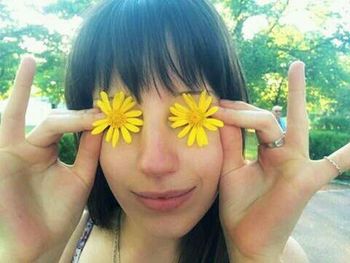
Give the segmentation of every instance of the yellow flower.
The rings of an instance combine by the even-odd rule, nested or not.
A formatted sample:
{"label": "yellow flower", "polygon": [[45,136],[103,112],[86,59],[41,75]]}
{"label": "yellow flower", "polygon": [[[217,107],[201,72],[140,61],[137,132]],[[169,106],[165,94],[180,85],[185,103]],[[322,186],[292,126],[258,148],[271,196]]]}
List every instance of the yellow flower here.
{"label": "yellow flower", "polygon": [[136,103],[131,96],[125,97],[124,92],[120,92],[115,95],[111,106],[108,96],[106,92],[102,91],[100,93],[101,100],[97,100],[97,105],[106,116],[104,119],[97,120],[92,124],[95,128],[90,133],[94,135],[99,134],[109,127],[105,138],[107,142],[111,142],[114,148],[118,142],[120,133],[121,133],[123,138],[126,143],[130,144],[132,140],[131,135],[129,131],[136,133],[140,131],[140,128],[137,126],[143,126],[143,120],[138,118],[143,113],[139,110],[131,110]]}
{"label": "yellow flower", "polygon": [[212,96],[207,96],[207,91],[203,90],[205,91],[201,92],[198,104],[195,101],[191,94],[182,94],[184,100],[187,105],[187,107],[181,105],[177,103],[174,104],[174,106],[170,107],[170,111],[174,116],[169,117],[169,120],[173,122],[171,126],[172,128],[176,128],[181,127],[187,125],[180,132],[177,136],[181,139],[189,133],[187,144],[189,146],[193,145],[195,140],[200,147],[208,144],[208,138],[206,132],[204,128],[212,131],[216,131],[218,127],[223,127],[224,123],[220,120],[213,118],[209,117],[218,111],[218,106],[210,107],[212,102]]}

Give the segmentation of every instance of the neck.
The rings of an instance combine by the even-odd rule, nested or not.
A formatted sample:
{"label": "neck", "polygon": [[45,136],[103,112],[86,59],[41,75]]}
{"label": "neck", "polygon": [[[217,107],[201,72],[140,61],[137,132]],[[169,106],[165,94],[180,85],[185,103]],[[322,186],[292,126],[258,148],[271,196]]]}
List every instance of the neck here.
{"label": "neck", "polygon": [[122,263],[134,262],[171,263],[177,262],[178,253],[179,239],[169,239],[162,237],[158,237],[149,232],[141,226],[137,224],[131,220],[122,212],[121,220],[120,221],[121,225],[120,234],[120,258]]}

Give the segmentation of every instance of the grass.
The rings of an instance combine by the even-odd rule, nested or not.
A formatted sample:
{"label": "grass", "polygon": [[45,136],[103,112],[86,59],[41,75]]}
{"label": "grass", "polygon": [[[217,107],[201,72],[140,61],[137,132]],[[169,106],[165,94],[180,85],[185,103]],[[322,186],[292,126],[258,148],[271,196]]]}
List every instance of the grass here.
{"label": "grass", "polygon": [[256,160],[257,158],[257,143],[258,145],[257,139],[254,132],[250,131],[247,131],[246,134],[246,140],[245,151],[245,155],[246,159],[251,160]]}

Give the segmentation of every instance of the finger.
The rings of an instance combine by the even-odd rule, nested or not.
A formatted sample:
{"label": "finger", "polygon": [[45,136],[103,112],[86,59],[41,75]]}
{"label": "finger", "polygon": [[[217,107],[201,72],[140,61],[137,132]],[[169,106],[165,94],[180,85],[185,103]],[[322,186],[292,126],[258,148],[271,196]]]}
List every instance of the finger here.
{"label": "finger", "polygon": [[225,107],[223,108],[228,108],[238,110],[250,110],[263,111],[263,109],[261,109],[255,106],[245,102],[241,101],[236,101],[226,100],[222,99],[221,101],[220,99],[220,106]]}
{"label": "finger", "polygon": [[78,132],[86,130],[90,130],[93,128],[92,123],[97,120],[105,118],[105,115],[102,113],[96,113],[96,109],[89,109],[91,110],[70,111],[66,113],[52,111],[46,119],[29,133],[26,140],[31,144],[40,147],[46,147],[58,142],[61,137],[64,133]]}
{"label": "finger", "polygon": [[23,140],[25,135],[25,115],[28,103],[32,83],[35,72],[35,61],[33,57],[26,55],[22,60],[18,69],[13,88],[6,107],[4,111],[2,116],[0,138],[0,144],[14,142],[19,140]]}
{"label": "finger", "polygon": [[271,112],[264,110],[235,110],[227,108],[220,107],[218,111],[212,116],[219,118],[227,124],[237,126],[237,127],[255,129],[261,143],[270,143],[282,137],[283,132],[278,123],[276,119]]}
{"label": "finger", "polygon": [[94,179],[99,158],[100,151],[103,134],[97,135],[91,135],[90,132],[83,132],[80,141],[76,159],[74,164],[72,168],[71,168],[74,173],[81,178],[86,184],[91,189]]}
{"label": "finger", "polygon": [[308,147],[308,134],[309,124],[306,106],[305,74],[304,71],[305,66],[303,62],[297,61],[291,64],[288,75],[288,94],[287,117],[287,126],[288,124],[287,135],[288,139],[293,142],[294,145],[298,147],[300,146],[307,151]]}
{"label": "finger", "polygon": [[220,129],[220,134],[223,151],[223,159],[222,176],[244,165],[243,150],[243,142],[241,129],[238,127],[230,125],[226,125]]}

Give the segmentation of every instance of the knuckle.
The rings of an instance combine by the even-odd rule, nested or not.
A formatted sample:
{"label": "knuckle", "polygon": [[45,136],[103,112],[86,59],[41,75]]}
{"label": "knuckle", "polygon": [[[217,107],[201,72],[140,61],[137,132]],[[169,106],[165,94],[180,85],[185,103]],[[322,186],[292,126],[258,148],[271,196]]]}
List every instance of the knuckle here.
{"label": "knuckle", "polygon": [[53,128],[57,122],[57,115],[53,113],[49,113],[48,115],[43,121],[40,125],[44,127],[46,127],[44,128],[48,130],[52,130],[55,128]]}
{"label": "knuckle", "polygon": [[269,128],[277,123],[275,118],[273,114],[270,112],[266,110],[265,110],[261,113],[263,114],[263,118],[261,118],[262,122],[263,123],[261,123],[264,128]]}

